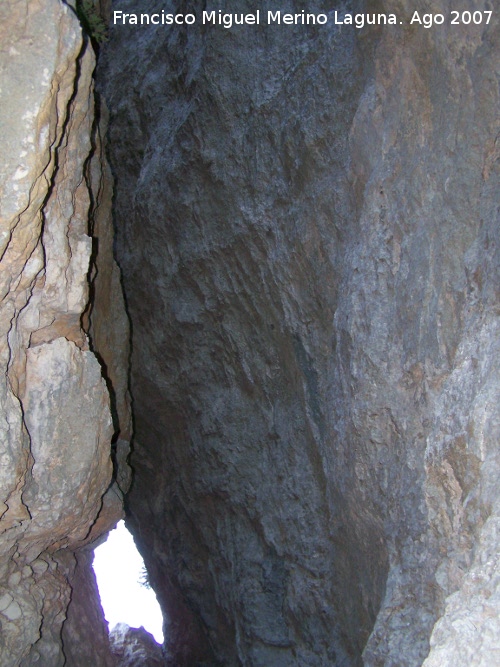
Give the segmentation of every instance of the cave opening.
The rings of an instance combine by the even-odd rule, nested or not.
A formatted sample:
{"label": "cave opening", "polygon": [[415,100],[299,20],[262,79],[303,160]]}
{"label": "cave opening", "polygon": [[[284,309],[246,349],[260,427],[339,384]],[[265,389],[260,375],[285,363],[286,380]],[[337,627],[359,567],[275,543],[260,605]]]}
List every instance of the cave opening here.
{"label": "cave opening", "polygon": [[142,627],[151,634],[159,644],[163,644],[162,613],[154,591],[147,582],[147,574],[143,559],[137,549],[132,536],[126,527],[124,521],[120,521],[115,529],[110,532],[107,540],[95,549],[93,566],[98,586],[102,606],[110,631],[120,622],[134,628]]}

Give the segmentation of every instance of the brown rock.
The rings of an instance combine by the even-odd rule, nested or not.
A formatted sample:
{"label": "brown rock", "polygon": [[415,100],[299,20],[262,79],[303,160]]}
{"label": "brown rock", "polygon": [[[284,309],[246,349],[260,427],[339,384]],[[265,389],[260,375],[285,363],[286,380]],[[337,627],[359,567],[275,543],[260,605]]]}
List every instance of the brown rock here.
{"label": "brown rock", "polygon": [[[109,394],[112,379],[104,379],[102,367],[80,322],[89,302],[89,269],[98,243],[90,237],[89,215],[106,206],[110,225],[109,198],[102,202],[99,187],[108,177],[101,155],[94,159],[94,95],[92,77],[96,61],[92,50],[82,38],[80,25],[70,6],[56,0],[7,0],[0,5],[0,156],[0,362],[3,380],[0,387],[0,609],[2,667],[37,664],[58,667],[80,652],[72,643],[94,636],[94,665],[111,665],[107,632],[95,589],[86,584],[91,574],[89,558],[72,553],[112,525],[123,515],[121,491],[107,492],[112,480],[111,439],[119,424],[113,428]],[[107,338],[125,339],[123,304],[117,297]],[[124,381],[114,389],[116,411],[123,420],[123,438],[130,435]],[[103,248],[113,245],[101,209],[99,227]],[[109,273],[118,271],[106,251]],[[104,314],[96,315],[94,328],[101,327]],[[105,349],[106,365],[113,368],[114,361]],[[74,618],[79,614],[82,625],[76,633]],[[61,633],[67,617],[64,650]],[[114,275],[115,295],[120,282]]]}

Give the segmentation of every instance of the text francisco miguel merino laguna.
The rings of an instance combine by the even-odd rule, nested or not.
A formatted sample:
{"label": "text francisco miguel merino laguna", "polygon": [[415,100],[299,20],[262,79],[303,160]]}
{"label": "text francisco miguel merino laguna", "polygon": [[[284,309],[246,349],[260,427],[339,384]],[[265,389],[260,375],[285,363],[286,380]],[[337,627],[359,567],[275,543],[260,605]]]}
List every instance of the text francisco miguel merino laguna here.
{"label": "text francisco miguel merino laguna", "polygon": [[[224,13],[220,10],[217,11],[202,11],[201,24],[219,25],[225,28],[230,28],[236,25],[282,24],[287,25],[323,25],[329,22],[329,15],[322,13],[318,14],[308,13],[303,10],[298,13],[286,13],[279,11],[263,11],[257,10],[253,13]],[[113,13],[113,24],[148,25],[191,25],[196,23],[197,19],[196,15],[192,13],[184,14],[174,14],[162,12],[146,14],[125,13],[116,9]],[[379,25],[399,23],[395,14],[352,14],[334,11],[331,17],[336,25],[346,24],[361,28],[365,25]]]}

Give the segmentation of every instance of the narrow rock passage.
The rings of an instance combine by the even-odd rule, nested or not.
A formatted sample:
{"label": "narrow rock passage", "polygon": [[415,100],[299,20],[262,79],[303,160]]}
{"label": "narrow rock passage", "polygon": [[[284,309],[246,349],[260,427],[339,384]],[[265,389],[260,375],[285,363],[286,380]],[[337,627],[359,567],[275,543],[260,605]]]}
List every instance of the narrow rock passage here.
{"label": "narrow rock passage", "polygon": [[136,628],[144,627],[155,639],[159,644],[163,644],[162,615],[154,593],[149,584],[143,560],[136,548],[132,537],[126,528],[124,522],[120,521],[115,529],[111,531],[105,543],[95,548],[93,565],[104,613],[110,629],[120,623]]}
{"label": "narrow rock passage", "polygon": [[[388,25],[367,25],[371,4],[311,1],[306,11],[329,18],[324,26],[265,21],[268,10],[301,14],[303,3],[261,4],[261,23],[226,27],[203,19],[203,11],[234,16],[256,12],[249,3],[167,4],[164,12],[194,12],[195,24],[165,26],[118,21],[101,53],[97,83],[110,108],[110,156],[116,179],[116,244],[133,331],[131,382],[135,414],[134,484],[129,498],[130,520],[168,620],[167,663],[174,665],[212,664],[275,667],[341,665],[420,667],[430,652],[427,664],[488,664],[498,632],[494,609],[479,601],[489,584],[471,585],[472,572],[484,574],[497,514],[498,298],[498,18],[487,2],[478,4],[478,23],[452,25],[451,6],[436,8],[447,20],[426,29],[407,2],[376,3]],[[153,15],[156,3],[122,1],[112,9]],[[464,625],[460,642],[452,624],[471,607],[479,624]],[[334,17],[365,16],[363,30]],[[449,595],[461,590],[459,609]],[[470,647],[464,663],[462,642]]]}
{"label": "narrow rock passage", "polygon": [[[500,637],[499,518],[500,293],[499,124],[500,39],[498,10],[490,0],[439,2],[425,12],[406,0],[249,2],[236,0],[229,6],[216,0],[1,0],[0,11],[0,403],[0,667],[364,667],[489,667],[497,663]],[[165,616],[162,650],[142,630],[118,627],[110,641],[92,568],[93,549],[125,514]]]}

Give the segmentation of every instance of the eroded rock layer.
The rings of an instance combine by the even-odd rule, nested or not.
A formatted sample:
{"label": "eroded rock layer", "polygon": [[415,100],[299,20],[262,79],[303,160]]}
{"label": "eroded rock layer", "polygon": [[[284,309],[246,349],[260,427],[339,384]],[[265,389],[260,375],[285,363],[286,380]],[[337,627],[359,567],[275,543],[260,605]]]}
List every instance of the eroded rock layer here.
{"label": "eroded rock layer", "polygon": [[[127,322],[121,298],[117,266],[113,263],[110,215],[109,173],[103,161],[92,79],[96,59],[72,7],[56,0],[4,0],[0,6],[0,198],[0,362],[3,378],[0,384],[0,660],[2,667],[113,664],[108,638],[91,568],[91,552],[84,549],[122,516],[122,492],[112,475],[111,440],[122,428],[120,444],[130,437],[126,376],[127,345],[118,349],[110,342],[127,341]],[[101,292],[114,302],[114,318],[110,322]],[[108,318],[107,342],[99,332]],[[89,308],[90,284],[96,296]],[[100,255],[107,257],[106,269]]]}
{"label": "eroded rock layer", "polygon": [[[488,25],[409,26],[414,3],[399,1],[362,4],[310,1],[307,10],[331,17],[325,26],[162,26],[116,26],[104,51],[99,78],[111,110],[111,156],[117,182],[116,207],[117,246],[133,328],[132,381],[135,415],[134,485],[129,500],[131,523],[165,612],[168,664],[270,667],[378,666],[493,665],[500,637],[498,575],[499,299],[499,27],[495,12]],[[357,29],[333,24],[333,11],[394,11],[406,25]],[[229,9],[212,3],[165,2],[165,12]],[[125,12],[158,10],[153,0],[121,0],[112,6]],[[469,9],[467,2],[433,4],[433,12]],[[244,0],[232,3],[230,12],[252,12],[256,7]],[[301,12],[304,3],[283,0],[281,11]],[[477,2],[477,11],[490,10],[490,3]],[[276,7],[264,1],[262,12]]]}

